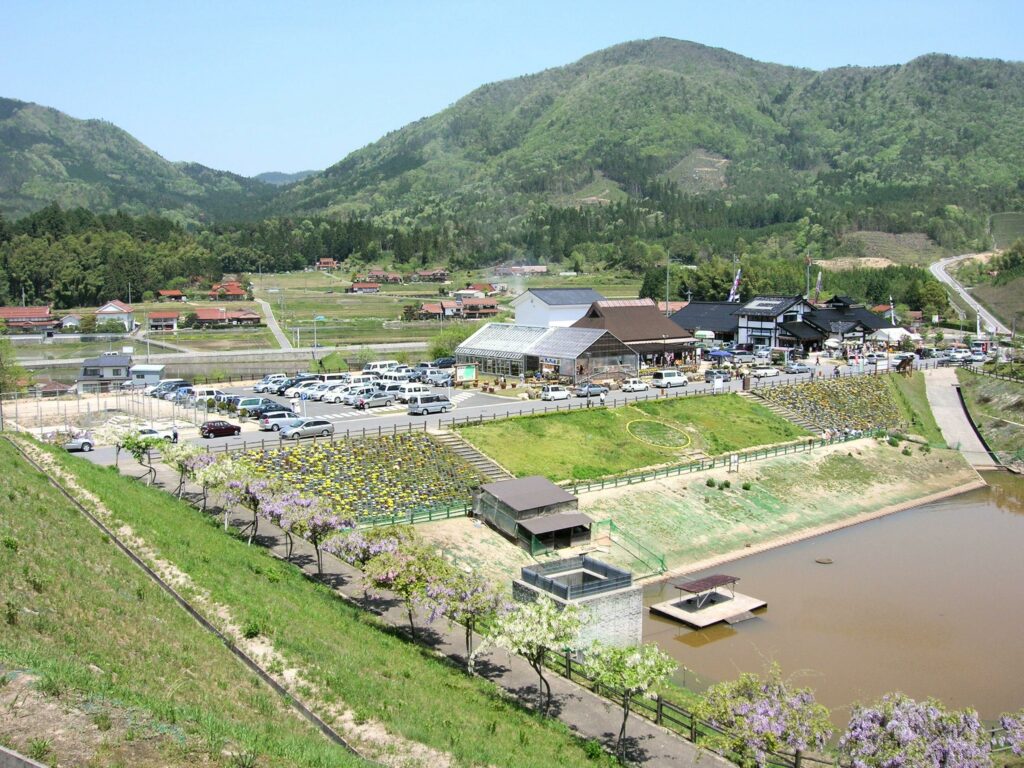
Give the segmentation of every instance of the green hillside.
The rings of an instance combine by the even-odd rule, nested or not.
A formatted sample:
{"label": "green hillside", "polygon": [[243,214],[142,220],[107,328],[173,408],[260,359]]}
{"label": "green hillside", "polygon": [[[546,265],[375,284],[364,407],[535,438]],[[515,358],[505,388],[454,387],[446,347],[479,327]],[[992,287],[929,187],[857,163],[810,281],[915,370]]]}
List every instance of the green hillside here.
{"label": "green hillside", "polygon": [[[866,225],[886,207],[905,212],[906,228],[949,227],[935,220],[950,203],[978,211],[1006,210],[1024,194],[1024,135],[1017,129],[1024,118],[1024,64],[928,55],[904,65],[813,71],[757,62],[719,49],[663,38],[624,44],[592,54],[568,66],[481,87],[442,112],[409,125],[352,154],[334,166],[288,189],[277,204],[285,211],[337,213],[389,209],[424,216],[471,211],[476,220],[501,219],[539,201],[568,204],[606,189],[649,198],[657,180],[699,181],[704,173],[722,173],[721,200],[754,203],[786,197],[801,206],[853,208]],[[710,167],[691,167],[694,156],[707,156]]]}
{"label": "green hillside", "polygon": [[171,163],[118,127],[101,120],[77,120],[57,110],[21,101],[0,98],[0,214],[14,219],[57,201],[64,208],[84,207],[98,213],[120,209],[133,213],[159,213],[181,222],[252,218],[277,194],[274,186],[192,163]]}

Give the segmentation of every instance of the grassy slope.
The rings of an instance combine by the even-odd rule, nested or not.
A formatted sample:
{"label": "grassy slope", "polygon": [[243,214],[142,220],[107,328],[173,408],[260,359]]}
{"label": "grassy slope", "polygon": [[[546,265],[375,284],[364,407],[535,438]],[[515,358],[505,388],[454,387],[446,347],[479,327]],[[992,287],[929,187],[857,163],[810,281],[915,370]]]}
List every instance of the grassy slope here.
{"label": "grassy slope", "polygon": [[957,373],[970,413],[993,451],[1011,453],[1024,452],[1024,425],[1024,403],[1024,385],[974,374],[960,368]]}
{"label": "grassy slope", "polygon": [[681,450],[650,444],[632,437],[627,427],[632,421],[652,419],[676,427],[690,436],[691,446],[715,454],[757,445],[781,442],[806,434],[798,427],[776,416],[761,406],[734,395],[722,395],[645,402],[633,407],[583,410],[567,413],[517,418],[463,427],[460,432],[476,446],[518,476],[541,474],[553,480],[588,479],[681,460]]}
{"label": "grassy slope", "polygon": [[973,295],[979,301],[998,318],[1008,325],[1013,324],[1014,318],[1018,318],[1018,329],[1024,320],[1024,309],[1022,309],[1021,295],[1024,290],[1024,278],[1019,277],[997,286],[990,283],[980,283],[972,288]]}
{"label": "grassy slope", "polygon": [[[221,748],[256,749],[267,766],[344,766],[362,763],[332,745],[280,703],[280,699],[230,655],[218,641],[195,624],[176,604],[115,548],[37,472],[22,460],[7,442],[0,440],[0,467],[5,478],[0,529],[0,593],[15,612],[0,632],[0,666],[27,669],[38,675],[46,691],[65,691],[69,702],[79,695],[87,698],[90,710],[97,715],[111,709],[131,708],[137,720],[149,720],[153,730],[169,733],[159,765],[186,766],[206,755],[219,759]],[[138,765],[137,755],[118,753],[125,745],[110,744],[106,758],[117,754]],[[6,730],[0,717],[0,736]],[[89,664],[103,672],[90,671]]]}
{"label": "grassy slope", "polygon": [[183,570],[217,602],[229,606],[238,620],[256,622],[288,661],[302,667],[328,698],[344,703],[359,717],[376,719],[403,736],[452,753],[461,764],[485,764],[515,767],[578,765],[588,763],[581,746],[558,721],[538,719],[500,695],[491,683],[464,675],[430,653],[380,629],[373,618],[364,611],[337,598],[328,588],[311,583],[296,570],[224,533],[211,518],[165,494],[66,454],[54,452],[58,459],[75,472],[81,485],[103,497],[114,515],[131,525],[138,535]]}
{"label": "grassy slope", "polygon": [[910,378],[892,374],[886,378],[893,392],[893,397],[904,421],[910,425],[909,431],[914,434],[918,434],[926,438],[931,445],[944,446],[945,442],[932,413],[927,399],[924,374],[917,373]]}

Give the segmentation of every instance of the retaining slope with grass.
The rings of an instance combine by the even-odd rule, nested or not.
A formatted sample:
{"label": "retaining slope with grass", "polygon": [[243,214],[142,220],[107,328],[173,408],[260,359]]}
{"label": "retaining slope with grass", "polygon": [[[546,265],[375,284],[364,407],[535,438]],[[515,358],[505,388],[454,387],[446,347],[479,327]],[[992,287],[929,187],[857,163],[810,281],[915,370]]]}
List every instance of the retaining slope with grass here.
{"label": "retaining slope with grass", "polygon": [[459,433],[477,448],[517,476],[542,475],[554,481],[593,479],[657,465],[682,461],[690,451],[715,455],[751,447],[788,441],[808,433],[758,404],[732,394],[724,394],[648,401],[616,408],[594,408],[562,413],[519,417],[459,427]]}
{"label": "retaining slope with grass", "polygon": [[229,607],[236,621],[269,641],[287,662],[301,669],[327,703],[336,703],[352,710],[357,721],[375,721],[399,736],[449,754],[454,763],[505,766],[557,766],[607,762],[607,756],[589,750],[559,722],[538,718],[501,694],[492,683],[468,676],[427,649],[412,645],[384,628],[366,611],[339,598],[331,589],[310,581],[293,567],[221,530],[215,519],[166,494],[62,452],[51,451],[55,459],[74,474],[79,484],[104,500],[114,516],[131,526],[137,535],[184,572],[217,603]]}
{"label": "retaining slope with grass", "polygon": [[259,755],[263,766],[352,766],[366,764],[330,743],[288,707],[213,636],[202,629],[128,559],[5,441],[0,439],[0,472],[4,476],[0,521],[0,593],[4,615],[0,637],[0,672],[6,672],[0,695],[37,678],[17,695],[24,706],[0,717],[0,738],[23,752],[43,751],[42,741],[48,742],[47,759],[100,765],[187,766],[220,763],[223,753]]}

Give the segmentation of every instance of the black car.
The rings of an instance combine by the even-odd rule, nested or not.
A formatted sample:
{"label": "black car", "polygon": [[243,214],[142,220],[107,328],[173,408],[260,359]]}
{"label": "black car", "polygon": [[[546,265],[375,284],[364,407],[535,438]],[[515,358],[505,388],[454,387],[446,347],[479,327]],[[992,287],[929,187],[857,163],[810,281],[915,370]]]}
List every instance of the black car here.
{"label": "black car", "polygon": [[276,388],[271,390],[272,393],[283,396],[287,390],[305,381],[316,378],[316,375],[301,375],[299,376],[291,377],[279,383]]}
{"label": "black car", "polygon": [[456,362],[454,357],[441,357],[433,361],[434,368],[449,369],[454,367]]}
{"label": "black car", "polygon": [[228,436],[236,436],[240,434],[241,430],[240,426],[221,420],[205,421],[200,427],[200,435],[205,438]]}
{"label": "black car", "polygon": [[246,414],[250,417],[257,419],[266,413],[279,411],[284,409],[285,406],[276,402],[271,402],[246,408]]}

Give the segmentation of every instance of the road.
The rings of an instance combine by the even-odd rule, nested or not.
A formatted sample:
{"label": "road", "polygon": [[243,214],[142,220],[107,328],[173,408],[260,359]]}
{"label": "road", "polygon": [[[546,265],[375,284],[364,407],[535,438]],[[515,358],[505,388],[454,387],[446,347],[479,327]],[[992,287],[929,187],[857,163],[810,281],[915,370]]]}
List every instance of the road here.
{"label": "road", "polygon": [[982,324],[988,332],[1003,335],[1009,335],[1011,331],[990,312],[980,305],[969,293],[966,288],[948,273],[947,268],[964,260],[972,258],[977,254],[964,254],[942,259],[930,265],[929,269],[935,278],[952,290],[969,306],[980,316]]}
{"label": "road", "polygon": [[286,350],[291,350],[293,346],[287,336],[282,330],[279,325],[274,314],[270,303],[263,299],[255,298],[255,302],[261,306],[267,327],[270,329],[281,349]]}

